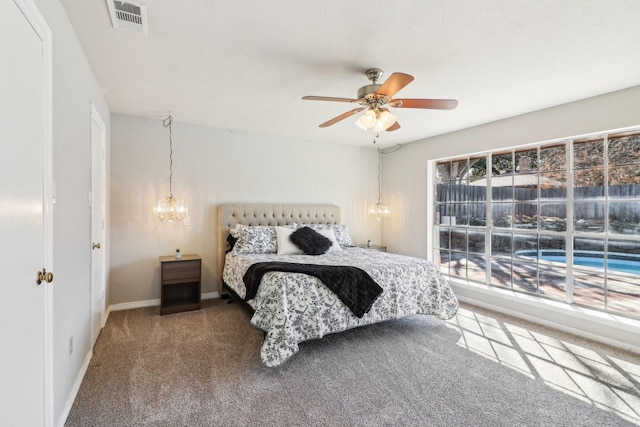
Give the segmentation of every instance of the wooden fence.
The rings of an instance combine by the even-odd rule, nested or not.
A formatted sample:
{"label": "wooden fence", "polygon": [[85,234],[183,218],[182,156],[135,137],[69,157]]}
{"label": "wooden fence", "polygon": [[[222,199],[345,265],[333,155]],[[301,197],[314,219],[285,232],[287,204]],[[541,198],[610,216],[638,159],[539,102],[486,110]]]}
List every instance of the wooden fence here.
{"label": "wooden fence", "polygon": [[[538,188],[504,187],[492,187],[491,192],[491,198],[493,205],[493,218],[510,215],[531,217],[539,214],[546,217],[566,218],[567,188],[541,188],[538,199]],[[487,187],[450,183],[439,183],[436,187],[436,201],[441,204],[438,208],[439,216],[466,217],[480,219],[486,218]],[[640,184],[626,184],[608,187],[608,196],[610,203],[610,214],[625,220],[640,222]],[[605,217],[605,208],[604,197],[605,187],[601,186],[574,187],[574,218],[601,219]],[[514,213],[511,207],[511,201],[516,203]],[[538,201],[541,207],[538,214]]]}

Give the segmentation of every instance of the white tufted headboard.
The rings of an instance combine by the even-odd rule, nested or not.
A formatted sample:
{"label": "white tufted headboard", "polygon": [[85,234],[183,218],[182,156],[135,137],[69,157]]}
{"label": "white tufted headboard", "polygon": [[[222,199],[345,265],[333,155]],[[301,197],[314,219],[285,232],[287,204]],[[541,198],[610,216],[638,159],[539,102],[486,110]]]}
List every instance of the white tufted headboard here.
{"label": "white tufted headboard", "polygon": [[340,224],[340,209],[337,205],[321,204],[257,204],[223,204],[218,206],[217,213],[218,253],[218,292],[222,291],[222,275],[225,257],[228,246],[227,239],[230,228],[238,224],[254,226],[259,225],[284,225],[292,223],[305,224]]}

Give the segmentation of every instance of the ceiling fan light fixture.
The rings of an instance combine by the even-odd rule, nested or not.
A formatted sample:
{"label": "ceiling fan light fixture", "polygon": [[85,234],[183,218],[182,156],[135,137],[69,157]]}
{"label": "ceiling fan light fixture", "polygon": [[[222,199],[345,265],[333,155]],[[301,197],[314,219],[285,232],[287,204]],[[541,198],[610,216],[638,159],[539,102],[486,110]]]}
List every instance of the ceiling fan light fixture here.
{"label": "ceiling fan light fixture", "polygon": [[367,131],[367,127],[366,126],[362,124],[362,117],[358,118],[353,124],[362,130],[366,132]]}
{"label": "ceiling fan light fixture", "polygon": [[354,124],[364,131],[372,129],[377,133],[384,131],[393,125],[398,118],[386,109],[373,108],[369,108]]}
{"label": "ceiling fan light fixture", "polygon": [[370,108],[362,114],[354,124],[365,132],[369,129],[373,128],[376,122],[376,114],[374,110]]}
{"label": "ceiling fan light fixture", "polygon": [[384,109],[379,116],[379,117],[376,123],[376,126],[380,126],[385,130],[392,126],[396,121],[397,117],[386,109]]}
{"label": "ceiling fan light fixture", "polygon": [[364,126],[368,129],[373,127],[375,124],[377,117],[376,113],[373,109],[369,109],[361,116],[360,120],[363,125]]}

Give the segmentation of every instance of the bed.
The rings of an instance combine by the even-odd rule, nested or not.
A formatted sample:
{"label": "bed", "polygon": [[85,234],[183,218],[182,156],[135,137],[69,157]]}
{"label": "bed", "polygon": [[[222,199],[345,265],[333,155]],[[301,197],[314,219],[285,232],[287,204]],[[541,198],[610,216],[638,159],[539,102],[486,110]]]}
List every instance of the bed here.
{"label": "bed", "polygon": [[[280,204],[226,204],[218,206],[218,269],[222,290],[246,307],[251,313],[250,323],[264,332],[265,336],[260,354],[262,362],[269,367],[279,366],[299,351],[298,343],[357,327],[416,314],[429,314],[444,319],[454,317],[458,307],[458,302],[449,285],[437,269],[429,262],[423,259],[382,252],[353,246],[346,226],[340,223],[340,210],[336,205]],[[363,312],[355,311],[324,282],[314,275],[284,271],[266,271],[257,288],[249,291],[252,297],[246,300],[248,289],[244,280],[250,269],[278,261],[287,265],[300,264],[331,268],[349,268],[363,272],[378,285],[381,289],[370,306]],[[285,248],[285,237],[279,240],[274,236],[275,230],[285,235],[304,227],[309,227],[329,237],[332,242],[330,250],[321,255],[309,255],[302,253],[291,253],[292,248]],[[232,251],[228,243],[230,231],[241,235]],[[284,254],[277,254],[277,245],[278,241]]]}

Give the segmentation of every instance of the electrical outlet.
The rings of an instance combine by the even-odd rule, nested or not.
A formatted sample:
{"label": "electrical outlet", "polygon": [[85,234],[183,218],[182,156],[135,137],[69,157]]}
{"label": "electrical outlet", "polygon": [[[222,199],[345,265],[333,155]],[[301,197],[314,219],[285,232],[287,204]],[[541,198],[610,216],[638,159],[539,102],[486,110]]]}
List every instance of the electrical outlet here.
{"label": "electrical outlet", "polygon": [[69,356],[71,356],[73,352],[73,337],[72,335],[69,339],[69,346],[68,350]]}

